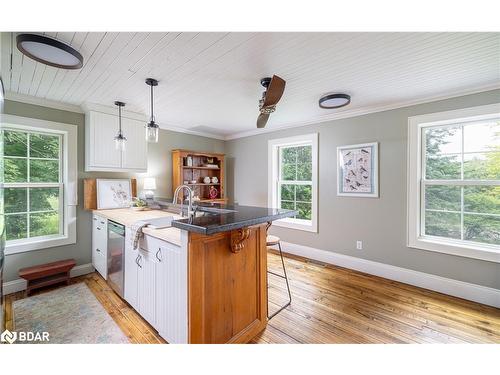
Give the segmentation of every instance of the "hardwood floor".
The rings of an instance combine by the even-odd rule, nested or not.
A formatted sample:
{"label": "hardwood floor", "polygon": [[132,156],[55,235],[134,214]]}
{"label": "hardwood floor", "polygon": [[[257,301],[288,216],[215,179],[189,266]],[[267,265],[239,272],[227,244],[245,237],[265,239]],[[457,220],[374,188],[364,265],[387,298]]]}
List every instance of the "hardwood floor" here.
{"label": "hardwood floor", "polygon": [[[285,261],[292,291],[293,304],[273,318],[265,330],[254,339],[253,343],[500,343],[500,309],[494,308],[393,281],[334,266],[317,264],[303,259],[287,257]],[[166,343],[153,328],[146,322],[125,302],[118,297],[97,273],[71,279],[72,283],[85,282],[112,317],[133,343]],[[269,297],[271,301],[269,308],[271,312],[285,302],[287,296],[285,281],[269,274]],[[6,296],[7,329],[12,329],[12,301],[24,297],[22,292]],[[268,258],[270,271],[281,272],[279,257],[271,252]]]}

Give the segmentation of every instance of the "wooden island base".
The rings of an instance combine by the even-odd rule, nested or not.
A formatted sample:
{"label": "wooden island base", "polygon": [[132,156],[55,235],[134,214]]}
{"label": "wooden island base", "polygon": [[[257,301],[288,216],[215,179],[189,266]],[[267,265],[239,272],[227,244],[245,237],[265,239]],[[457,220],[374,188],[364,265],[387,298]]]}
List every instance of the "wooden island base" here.
{"label": "wooden island base", "polygon": [[189,233],[188,259],[189,343],[247,343],[267,326],[267,268],[266,223],[245,228],[209,235]]}

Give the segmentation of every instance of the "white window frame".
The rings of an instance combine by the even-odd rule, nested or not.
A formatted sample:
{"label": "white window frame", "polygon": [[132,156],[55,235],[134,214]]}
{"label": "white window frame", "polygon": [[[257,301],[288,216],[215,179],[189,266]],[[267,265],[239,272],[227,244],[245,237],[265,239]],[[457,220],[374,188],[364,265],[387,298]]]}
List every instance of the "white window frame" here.
{"label": "white window frame", "polygon": [[28,131],[59,135],[62,141],[61,154],[62,152],[62,166],[60,166],[60,173],[62,173],[62,203],[59,208],[62,215],[61,226],[61,234],[17,240],[7,241],[5,248],[5,255],[8,255],[53,247],[67,245],[76,243],[76,214],[78,202],[77,189],[77,177],[78,173],[77,160],[77,126],[72,124],[68,124],[23,117],[10,115],[2,115],[1,119],[2,129],[10,129],[22,131]]}
{"label": "white window frame", "polygon": [[292,146],[311,145],[312,167],[312,184],[311,217],[311,221],[307,220],[292,218],[285,218],[273,222],[274,225],[293,229],[314,232],[318,232],[318,210],[317,206],[318,196],[318,132],[309,134],[297,136],[278,139],[273,139],[268,141],[268,207],[276,208],[280,207],[279,175],[280,149],[283,147]]}
{"label": "white window frame", "polygon": [[[423,129],[434,126],[443,126],[498,118],[500,114],[500,103],[488,105],[411,117],[408,120],[408,152],[407,159],[408,163],[407,194],[407,247],[443,253],[484,260],[500,263],[500,246],[461,240],[445,239],[440,237],[428,236],[422,234],[423,222],[422,207],[424,203],[422,183],[425,183],[422,174],[422,168],[425,157],[425,149],[423,145]],[[472,184],[477,185],[477,181]]]}

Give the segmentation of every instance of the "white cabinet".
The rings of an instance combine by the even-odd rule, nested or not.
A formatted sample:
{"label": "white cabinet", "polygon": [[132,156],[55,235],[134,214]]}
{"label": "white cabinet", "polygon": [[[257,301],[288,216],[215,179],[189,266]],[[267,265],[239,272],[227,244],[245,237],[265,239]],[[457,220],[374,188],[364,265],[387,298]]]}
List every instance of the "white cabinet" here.
{"label": "white cabinet", "polygon": [[162,244],[155,254],[156,264],[156,322],[155,327],[163,338],[170,343],[187,343],[188,339],[187,308],[188,304],[187,299],[187,259],[186,252],[182,252],[182,248],[162,241]]}
{"label": "white cabinet", "polygon": [[122,123],[123,134],[127,137],[127,144],[125,152],[122,155],[122,163],[121,167],[128,170],[140,170],[147,171],[147,155],[148,151],[147,144],[145,140],[145,123],[126,118],[123,118]]}
{"label": "white cabinet", "polygon": [[137,291],[137,300],[138,310],[142,317],[148,321],[151,325],[155,326],[156,309],[155,296],[156,298],[155,277],[155,264],[152,253],[139,249],[139,256],[137,264],[138,266]]}
{"label": "white cabinet", "polygon": [[123,134],[127,139],[125,151],[120,151],[115,148],[114,138],[118,132],[119,124],[117,115],[100,111],[90,110],[85,113],[85,171],[116,171],[147,172],[147,143],[145,139],[144,121],[122,115],[122,128]]}
{"label": "white cabinet", "polygon": [[138,305],[138,288],[137,284],[138,278],[138,268],[139,251],[132,248],[131,237],[131,230],[127,227],[125,233],[125,251],[124,296],[125,300],[137,311],[139,310]]}
{"label": "white cabinet", "polygon": [[97,272],[99,272],[105,280],[107,277],[107,220],[95,214],[94,213],[92,223],[92,263]]}
{"label": "white cabinet", "polygon": [[141,242],[138,250],[133,250],[130,239],[131,235],[129,227],[126,232],[125,275],[124,295],[127,302],[158,331],[161,336],[170,343],[188,343],[187,258],[187,252],[185,247],[177,246],[150,236],[145,235]]}

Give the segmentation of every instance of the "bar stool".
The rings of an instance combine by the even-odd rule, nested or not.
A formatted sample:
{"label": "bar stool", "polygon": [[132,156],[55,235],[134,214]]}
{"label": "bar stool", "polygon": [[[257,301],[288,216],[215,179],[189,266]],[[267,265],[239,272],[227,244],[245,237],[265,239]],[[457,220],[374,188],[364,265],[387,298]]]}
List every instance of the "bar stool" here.
{"label": "bar stool", "polygon": [[[282,253],[281,242],[279,237],[272,235],[267,235],[266,240],[266,247],[278,246],[280,256],[283,270],[283,275],[267,270],[268,273],[279,277],[285,279],[289,298],[288,302],[278,310],[271,315],[269,315],[269,298],[268,301],[268,305],[267,309],[268,313],[268,318],[269,320],[279,313],[284,309],[290,305],[292,301],[292,298],[285,266],[283,257]],[[268,223],[267,230],[271,225],[271,223]]]}

